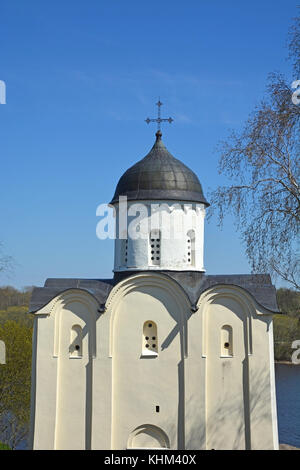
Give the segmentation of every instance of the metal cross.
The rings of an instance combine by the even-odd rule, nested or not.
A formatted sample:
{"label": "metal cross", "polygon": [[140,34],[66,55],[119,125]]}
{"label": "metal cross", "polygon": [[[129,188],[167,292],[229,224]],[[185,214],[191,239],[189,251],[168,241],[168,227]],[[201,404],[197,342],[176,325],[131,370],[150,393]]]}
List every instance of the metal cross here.
{"label": "metal cross", "polygon": [[159,99],[157,103],[156,104],[158,107],[158,117],[155,119],[150,119],[149,117],[144,121],[148,124],[151,122],[157,122],[158,127],[158,131],[160,131],[160,123],[163,122],[167,122],[172,123],[173,121],[173,119],[171,117],[167,118],[161,118],[161,116],[160,107],[161,107],[163,103]]}

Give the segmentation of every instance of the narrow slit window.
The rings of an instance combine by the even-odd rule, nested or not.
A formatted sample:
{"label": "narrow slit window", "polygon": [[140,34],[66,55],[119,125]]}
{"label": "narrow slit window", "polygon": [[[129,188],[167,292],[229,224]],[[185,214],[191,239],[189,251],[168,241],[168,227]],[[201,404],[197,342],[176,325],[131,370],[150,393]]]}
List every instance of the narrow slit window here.
{"label": "narrow slit window", "polygon": [[233,332],[232,327],[228,325],[224,325],[221,329],[221,356],[224,357],[232,357],[233,355]]}
{"label": "narrow slit window", "polygon": [[150,320],[145,322],[143,327],[142,350],[142,355],[145,356],[157,356],[158,354],[158,344],[157,327],[156,323]]}
{"label": "narrow slit window", "polygon": [[194,230],[190,230],[187,232],[186,249],[186,254],[187,264],[193,266],[195,266],[195,232]]}
{"label": "narrow slit window", "polygon": [[122,257],[123,259],[123,266],[127,266],[128,262],[128,239],[123,239],[122,241],[123,245],[122,249],[123,253]]}
{"label": "narrow slit window", "polygon": [[69,350],[70,352],[70,357],[78,357],[78,358],[82,357],[83,352],[82,329],[79,325],[74,325],[71,330],[70,346]]}
{"label": "narrow slit window", "polygon": [[160,230],[156,229],[152,229],[150,233],[149,238],[149,264],[152,265],[160,265],[161,253],[161,237]]}

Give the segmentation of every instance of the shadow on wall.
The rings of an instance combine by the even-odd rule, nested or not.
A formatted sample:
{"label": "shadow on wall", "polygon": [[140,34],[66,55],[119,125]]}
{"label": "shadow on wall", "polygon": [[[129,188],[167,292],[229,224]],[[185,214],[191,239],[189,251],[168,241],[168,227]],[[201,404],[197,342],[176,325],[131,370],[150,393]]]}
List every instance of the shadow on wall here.
{"label": "shadow on wall", "polygon": [[184,368],[184,358],[183,356],[178,365],[178,411],[177,440],[177,450],[185,450],[185,391]]}
{"label": "shadow on wall", "polygon": [[[87,308],[86,313],[76,312],[76,316],[81,319],[84,324],[83,328],[76,324],[73,325],[70,332],[69,357],[77,357],[79,361],[84,358],[83,349],[84,338],[87,338],[88,348],[88,360],[85,366],[85,381],[86,383],[85,390],[85,450],[91,450],[92,430],[92,411],[93,395],[92,391],[93,387],[93,359],[96,353],[96,322],[100,319],[101,313],[97,311],[95,321],[85,314],[90,312]],[[66,309],[71,302],[65,302],[64,307]]]}
{"label": "shadow on wall", "polygon": [[175,325],[169,334],[162,342],[161,347],[161,351],[166,350],[178,334],[180,335],[180,361],[177,365],[178,375],[178,406],[177,427],[175,435],[177,435],[177,450],[185,450],[185,375],[184,360],[187,355],[188,345],[188,331],[187,324],[192,314],[189,308],[185,310],[179,318],[173,314],[173,310],[170,307],[169,303],[163,299],[160,299],[164,305],[165,308],[169,313],[175,322]]}
{"label": "shadow on wall", "polygon": [[[264,369],[262,369],[252,376],[251,384],[251,388],[255,390],[255,395],[251,397],[250,406],[250,412],[248,415],[249,401],[249,390],[246,383],[244,385],[244,413],[245,415],[244,422],[240,422],[238,426],[235,426],[234,434],[231,438],[232,446],[232,450],[241,449],[241,439],[244,435],[245,445],[246,449],[252,449],[251,438],[251,428],[254,429],[264,422],[269,416],[270,401],[269,388],[269,373]],[[239,406],[229,405],[224,396],[224,400],[216,405],[213,413],[208,418],[210,421],[210,433],[214,435],[214,444],[216,450],[227,449],[226,440],[226,435],[222,434],[222,429],[230,419],[240,411]],[[194,431],[198,430],[198,423],[195,422],[193,427]],[[250,421],[251,415],[256,417]],[[243,372],[246,368],[243,363]]]}
{"label": "shadow on wall", "polygon": [[[206,423],[202,423],[201,432],[203,440],[209,446],[209,436],[213,436],[213,448],[217,450],[228,449],[228,441],[232,450],[239,449],[249,449],[253,448],[253,442],[255,437],[255,449],[258,441],[257,436],[251,436],[251,431],[256,435],[256,430],[261,433],[264,429],[266,433],[271,432],[271,426],[269,429],[265,427],[265,423],[270,422],[270,409],[271,405],[270,386],[270,372],[269,368],[262,365],[259,369],[256,361],[254,369],[250,371],[249,364],[248,337],[245,318],[242,314],[237,314],[243,321],[243,326],[244,335],[243,339],[245,356],[241,361],[241,375],[243,395],[242,399],[243,409],[243,419],[233,421],[233,417],[241,415],[241,401],[232,399],[234,396],[234,391],[230,387],[224,388],[224,392],[221,396],[221,401],[214,404],[206,418]],[[191,423],[191,437],[195,433],[199,433],[199,423],[195,421],[195,417],[190,415],[185,418]],[[220,358],[223,362],[222,372],[226,378],[226,366],[230,364],[231,358],[225,359]],[[266,331],[269,327],[269,321],[255,315],[254,318],[266,324]],[[188,401],[191,403],[197,398],[194,396]],[[224,431],[230,429],[231,434],[230,436]],[[193,409],[187,403],[187,409]],[[205,360],[209,362],[209,357]],[[192,443],[193,442],[189,442],[189,447]]]}
{"label": "shadow on wall", "polygon": [[166,433],[160,428],[156,426],[148,424],[146,424],[138,427],[130,434],[127,445],[127,448],[131,449],[146,448],[161,448],[170,449],[170,442],[168,437]]}

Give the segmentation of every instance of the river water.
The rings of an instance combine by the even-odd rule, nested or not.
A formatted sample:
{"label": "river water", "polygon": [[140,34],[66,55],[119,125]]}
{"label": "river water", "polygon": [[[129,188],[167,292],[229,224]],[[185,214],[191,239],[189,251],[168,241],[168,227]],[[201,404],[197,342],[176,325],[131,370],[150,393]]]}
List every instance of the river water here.
{"label": "river water", "polygon": [[285,443],[300,448],[300,365],[275,364],[276,388],[277,408],[278,418],[279,440],[280,443]]}

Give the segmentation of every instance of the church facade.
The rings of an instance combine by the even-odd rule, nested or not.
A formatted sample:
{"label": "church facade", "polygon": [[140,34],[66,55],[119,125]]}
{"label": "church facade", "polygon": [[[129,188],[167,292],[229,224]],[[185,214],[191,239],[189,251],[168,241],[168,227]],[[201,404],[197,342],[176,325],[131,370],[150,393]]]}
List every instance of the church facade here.
{"label": "church facade", "polygon": [[[126,171],[119,181],[111,204],[116,212],[116,230],[114,275],[112,279],[48,279],[43,287],[33,289],[30,310],[35,316],[32,375],[31,426],[31,446],[37,449],[278,449],[273,345],[272,314],[277,312],[276,292],[268,275],[206,275],[203,260],[205,210],[208,205],[197,176],[187,167],[168,152],[158,130],[155,143],[148,155]],[[127,204],[125,225],[121,205],[125,199]],[[135,232],[144,236],[130,236],[130,229],[134,224]],[[141,216],[133,224],[137,210]]]}

